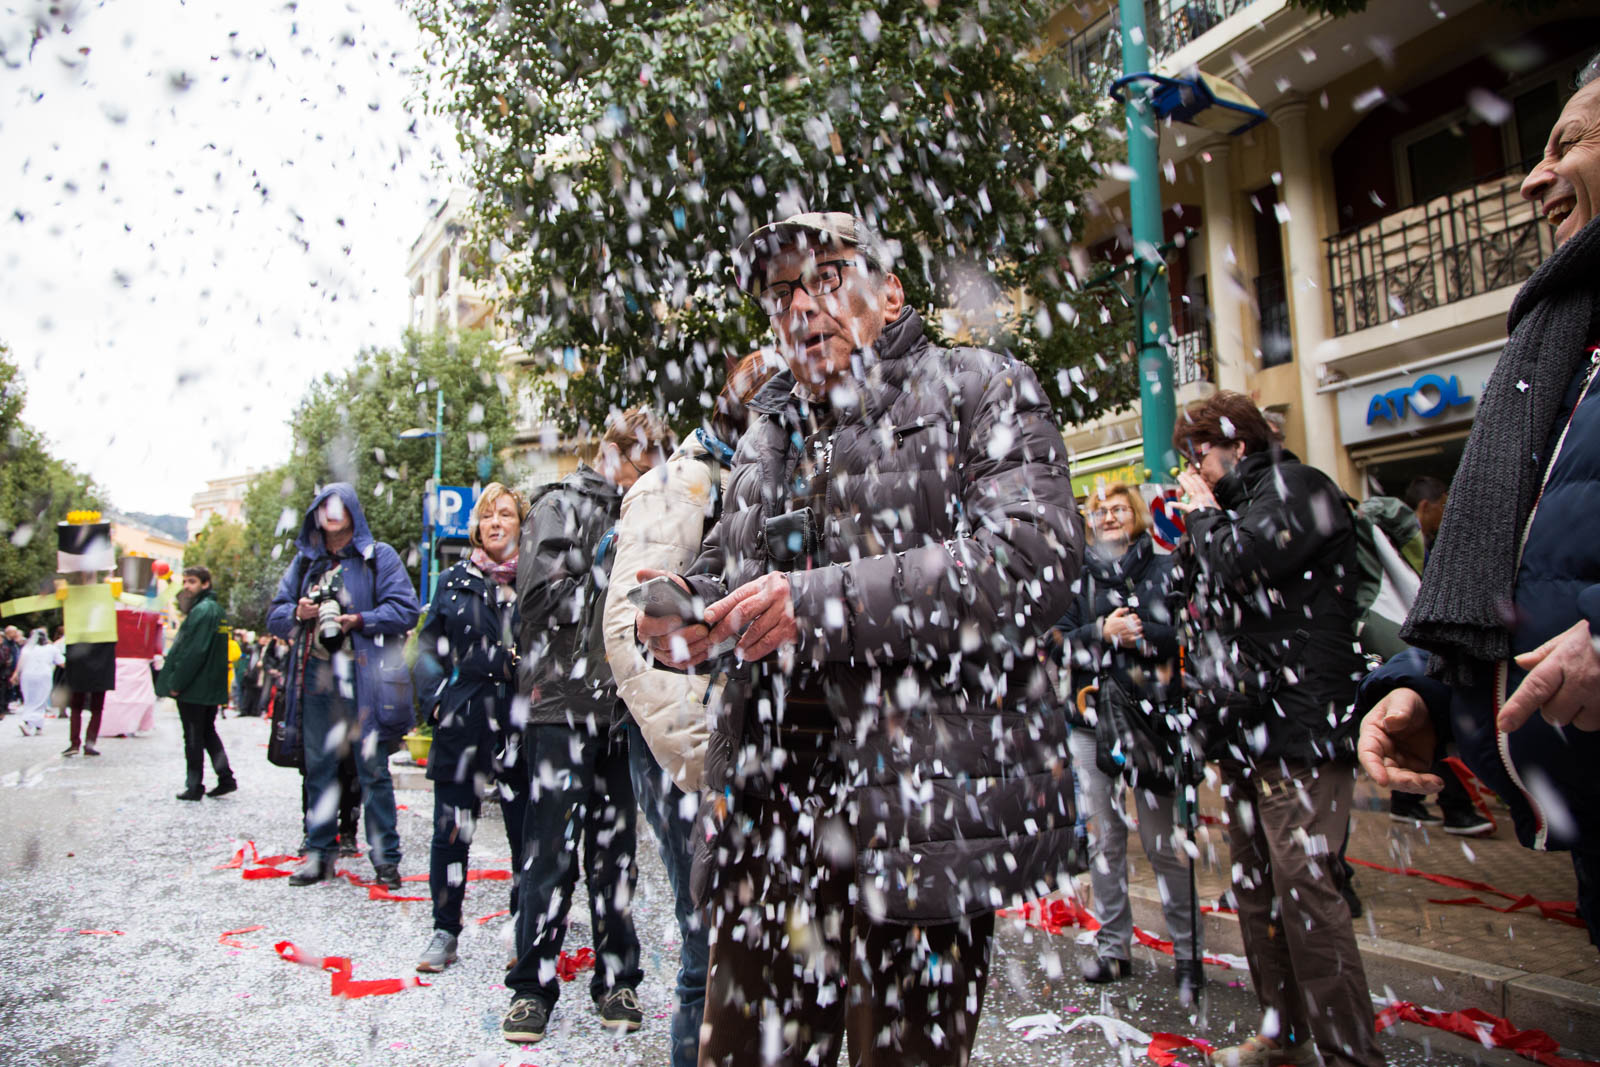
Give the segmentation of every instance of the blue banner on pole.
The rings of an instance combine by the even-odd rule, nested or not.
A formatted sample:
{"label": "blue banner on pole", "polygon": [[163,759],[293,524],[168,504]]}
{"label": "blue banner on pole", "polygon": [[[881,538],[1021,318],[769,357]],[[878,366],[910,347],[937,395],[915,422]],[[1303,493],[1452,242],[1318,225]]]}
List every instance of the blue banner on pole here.
{"label": "blue banner on pole", "polygon": [[[441,485],[437,489],[438,502],[437,515],[433,517],[433,534],[438,540],[467,540],[469,533],[470,518],[479,496],[479,490],[475,487]],[[425,496],[424,506],[425,522],[429,519],[428,501]]]}

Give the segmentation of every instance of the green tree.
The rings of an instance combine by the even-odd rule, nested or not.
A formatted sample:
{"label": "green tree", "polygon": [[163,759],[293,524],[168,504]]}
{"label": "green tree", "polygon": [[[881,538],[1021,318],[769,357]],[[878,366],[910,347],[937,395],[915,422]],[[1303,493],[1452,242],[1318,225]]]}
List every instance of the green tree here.
{"label": "green tree", "polygon": [[[990,0],[976,5],[924,0],[839,0],[831,4],[721,0],[692,5],[570,0],[512,0],[496,4],[412,0],[444,82],[440,107],[454,113],[480,197],[475,245],[506,286],[525,349],[557,373],[544,379],[566,431],[597,425],[608,409],[638,402],[662,402],[678,424],[696,421],[711,403],[725,364],[768,340],[767,318],[735,286],[731,250],[753,227],[801,209],[835,208],[855,211],[900,247],[896,271],[934,333],[1008,346],[1035,367],[1064,418],[1083,418],[1137,397],[1137,378],[1092,299],[1078,292],[1069,254],[1085,213],[1081,199],[1110,143],[1094,117],[1095,103],[1040,41],[1052,5],[1031,0]],[[950,310],[1003,308],[988,328]]]}
{"label": "green tree", "polygon": [[[21,419],[27,393],[20,369],[9,357],[9,350],[0,343],[0,536],[7,542],[0,552],[0,601],[31,595],[50,585],[56,573],[56,539],[54,527],[75,509],[103,509],[106,502],[91,479],[51,453],[46,439]],[[51,615],[5,618],[7,625],[51,624]]]}
{"label": "green tree", "polygon": [[442,468],[444,484],[474,485],[502,478],[501,452],[511,441],[510,387],[491,335],[479,330],[452,340],[442,333],[426,336],[408,332],[399,348],[363,350],[349,370],[327,374],[311,384],[291,419],[295,449],[287,463],[256,478],[244,498],[246,554],[240,563],[237,620],[262,618],[279,581],[291,561],[305,511],[318,488],[337,480],[354,484],[374,537],[396,547],[416,580],[419,576],[423,499],[433,468],[434,442],[430,439],[402,441],[401,430],[434,427],[436,392],[442,388],[445,397]]}
{"label": "green tree", "polygon": [[213,515],[199,532],[186,543],[183,558],[184,567],[203,565],[211,572],[213,592],[232,625],[248,629],[257,628],[261,622],[251,610],[249,577],[252,560],[245,523],[223,519],[220,515]]}

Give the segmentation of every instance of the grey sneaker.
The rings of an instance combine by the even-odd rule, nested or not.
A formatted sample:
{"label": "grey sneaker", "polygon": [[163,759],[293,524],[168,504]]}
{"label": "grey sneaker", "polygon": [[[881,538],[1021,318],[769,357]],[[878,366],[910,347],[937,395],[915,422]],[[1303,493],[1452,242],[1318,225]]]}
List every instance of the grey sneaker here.
{"label": "grey sneaker", "polygon": [[517,996],[505,1013],[502,1020],[502,1036],[508,1041],[519,1044],[539,1042],[542,1038],[548,1022],[549,1008],[542,1000],[531,996]]}
{"label": "grey sneaker", "polygon": [[438,973],[457,960],[457,937],[443,930],[435,930],[425,950],[416,966],[416,970],[421,973]]}
{"label": "grey sneaker", "polygon": [[629,1033],[638,1030],[642,1025],[643,1011],[634,989],[630,987],[616,987],[599,1002],[597,1009],[604,1026],[620,1033]]}

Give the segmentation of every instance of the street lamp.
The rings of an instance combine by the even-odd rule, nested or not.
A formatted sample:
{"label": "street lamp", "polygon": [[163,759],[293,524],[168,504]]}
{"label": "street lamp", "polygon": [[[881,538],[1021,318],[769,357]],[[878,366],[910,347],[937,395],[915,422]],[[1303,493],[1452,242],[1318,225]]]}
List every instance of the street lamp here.
{"label": "street lamp", "polygon": [[[1222,80],[1198,71],[1181,79],[1150,74],[1143,0],[1120,0],[1124,76],[1114,83],[1110,94],[1120,103],[1125,103],[1129,166],[1133,172],[1129,192],[1139,322],[1136,349],[1139,375],[1144,464],[1153,479],[1166,482],[1177,461],[1171,443],[1176,421],[1175,382],[1167,342],[1171,327],[1165,262],[1160,250],[1163,241],[1162,210],[1155,120],[1167,119],[1236,136],[1267,118],[1244,92]],[[1150,83],[1149,91],[1123,94],[1123,86]]]}
{"label": "street lamp", "polygon": [[435,444],[433,475],[425,502],[425,519],[427,527],[427,566],[426,602],[431,603],[438,578],[438,555],[436,538],[438,503],[438,487],[442,478],[443,396],[441,388],[436,395],[436,421],[434,430],[412,428],[400,432],[398,437],[403,440],[433,439]]}

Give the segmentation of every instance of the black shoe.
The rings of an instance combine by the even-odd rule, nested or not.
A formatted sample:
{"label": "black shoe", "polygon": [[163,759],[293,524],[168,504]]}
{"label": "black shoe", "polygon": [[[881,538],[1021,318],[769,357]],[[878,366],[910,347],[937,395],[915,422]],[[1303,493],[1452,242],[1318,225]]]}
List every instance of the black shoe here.
{"label": "black shoe", "polygon": [[348,830],[341,829],[337,838],[338,850],[340,857],[355,857],[359,855],[359,848],[356,829],[352,827]]}
{"label": "black shoe", "polygon": [[176,795],[176,799],[183,801],[199,801],[203,799],[205,794],[200,788],[190,788]]}
{"label": "black shoe", "polygon": [[1080,972],[1084,980],[1093,983],[1106,983],[1130,977],[1132,972],[1131,960],[1097,956],[1081,961]]}
{"label": "black shoe", "polygon": [[1447,812],[1442,821],[1444,831],[1453,835],[1477,837],[1491,835],[1495,828],[1495,824],[1482,816],[1474,809],[1458,812]]}
{"label": "black shoe", "polygon": [[317,855],[310,855],[305,861],[301,863],[289,877],[288,882],[290,886],[303,886],[313,884],[330,878],[332,874],[332,866],[323,862],[322,858]]}
{"label": "black shoe", "polygon": [[1203,961],[1191,959],[1176,959],[1175,978],[1180,1004],[1186,1007],[1195,1003],[1204,988],[1205,978]]}
{"label": "black shoe", "polygon": [[238,787],[236,780],[232,778],[219,782],[212,788],[208,791],[207,795],[214,797],[219,797],[237,791]]}
{"label": "black shoe", "polygon": [[374,864],[374,882],[391,891],[400,889],[402,884],[397,864]]}
{"label": "black shoe", "polygon": [[98,756],[102,754],[90,743],[85,743],[83,747],[83,755],[88,757]]}
{"label": "black shoe", "polygon": [[1444,821],[1441,816],[1434,813],[1421,798],[1413,795],[1391,793],[1390,818],[1398,822],[1409,822],[1430,825],[1438,825]]}
{"label": "black shoe", "polygon": [[548,1023],[549,1008],[543,1001],[535,997],[517,996],[502,1017],[502,1036],[508,1041],[519,1044],[539,1042],[542,1038]]}
{"label": "black shoe", "polygon": [[643,1012],[634,989],[630,987],[617,987],[610,991],[597,1005],[597,1010],[604,1026],[620,1033],[630,1033],[638,1030],[642,1025]]}
{"label": "black shoe", "polygon": [[1353,885],[1349,879],[1343,879],[1340,886],[1340,892],[1349,909],[1352,919],[1357,919],[1362,917],[1364,913],[1363,903],[1355,891]]}

